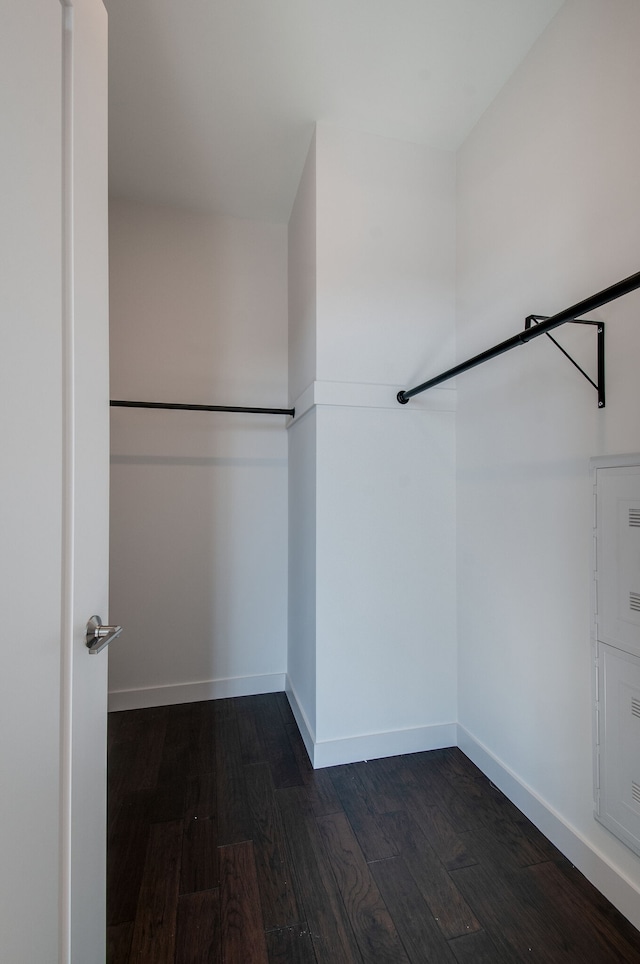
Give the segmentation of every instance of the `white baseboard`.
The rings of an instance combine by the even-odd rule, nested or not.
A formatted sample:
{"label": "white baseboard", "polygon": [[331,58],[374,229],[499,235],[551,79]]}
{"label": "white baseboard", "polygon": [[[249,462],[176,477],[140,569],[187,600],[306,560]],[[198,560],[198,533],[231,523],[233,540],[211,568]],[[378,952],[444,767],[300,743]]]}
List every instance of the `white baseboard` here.
{"label": "white baseboard", "polygon": [[108,708],[110,712],[133,709],[252,695],[275,692],[282,692],[285,688],[285,673],[271,674],[202,681],[143,688],[111,691],[108,698]]}
{"label": "white baseboard", "polygon": [[513,772],[458,723],[457,745],[483,772],[538,828],[621,913],[625,915],[636,928],[640,929],[640,892],[635,885],[600,852],[587,841],[578,830],[569,824]]}
{"label": "white baseboard", "polygon": [[441,748],[455,745],[456,737],[456,723],[443,724],[364,735],[329,741],[316,741],[314,732],[297,698],[289,679],[287,678],[286,694],[313,767],[316,769],[385,757]]}
{"label": "white baseboard", "polygon": [[287,697],[299,731],[301,736],[311,763],[314,767],[314,757],[315,735],[312,727],[297,697],[294,689],[288,676],[286,678],[285,692]]}
{"label": "white baseboard", "polygon": [[426,726],[387,732],[369,734],[343,739],[316,742],[314,749],[313,765],[316,769],[343,764],[455,746],[456,734],[456,723]]}

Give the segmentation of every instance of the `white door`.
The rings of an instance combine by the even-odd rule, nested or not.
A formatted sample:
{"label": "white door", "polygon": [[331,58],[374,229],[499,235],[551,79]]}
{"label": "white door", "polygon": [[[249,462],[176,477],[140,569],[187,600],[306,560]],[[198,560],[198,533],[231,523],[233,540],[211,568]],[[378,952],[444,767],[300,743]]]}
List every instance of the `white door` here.
{"label": "white door", "polygon": [[0,314],[3,334],[0,344],[0,611],[2,667],[0,674],[0,938],[3,959],[16,964],[92,964],[104,961],[105,873],[106,653],[90,656],[84,641],[86,621],[95,613],[107,618],[108,500],[106,14],[99,0],[22,0],[6,7],[0,32],[0,192]]}

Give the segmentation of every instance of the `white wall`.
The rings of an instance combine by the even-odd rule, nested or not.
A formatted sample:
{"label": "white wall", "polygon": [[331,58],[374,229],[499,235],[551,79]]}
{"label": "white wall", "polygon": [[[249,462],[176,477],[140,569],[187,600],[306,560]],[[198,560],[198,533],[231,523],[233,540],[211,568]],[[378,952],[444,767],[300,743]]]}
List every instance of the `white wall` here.
{"label": "white wall", "polygon": [[344,762],[340,741],[353,740],[353,748],[345,751],[353,760],[455,743],[456,697],[455,579],[455,448],[454,413],[405,410],[396,403],[396,408],[334,405],[318,405],[317,484],[317,737],[319,760],[326,753],[326,762]]}
{"label": "white wall", "polygon": [[455,160],[451,153],[320,123],[317,128],[317,380],[404,386],[432,369],[452,364],[454,348],[455,218]]}
{"label": "white wall", "polygon": [[[459,714],[462,746],[527,804],[554,817],[544,828],[638,925],[640,921],[638,891],[626,889],[609,866],[640,889],[640,860],[592,819],[590,584],[592,494],[588,463],[590,456],[638,450],[640,294],[631,295],[593,314],[607,321],[607,409],[598,411],[595,391],[545,337],[458,377],[458,540]],[[530,312],[551,314],[637,271],[640,246],[640,128],[636,122],[640,71],[640,5],[629,0],[569,0],[458,153],[458,338],[460,360],[517,332]],[[558,339],[595,373],[594,332],[568,325],[557,332]]]}
{"label": "white wall", "polygon": [[[284,417],[112,409],[111,614],[126,630],[110,655],[111,707],[147,705],[283,688],[286,665],[287,615],[287,438]],[[213,218],[173,209],[115,201],[111,210],[111,350],[112,398],[287,407],[287,226]]]}
{"label": "white wall", "polygon": [[316,153],[314,132],[297,191],[288,225],[288,382],[289,400],[292,405],[314,380],[316,367]]}
{"label": "white wall", "polygon": [[[454,393],[445,391],[405,409],[397,404],[396,392],[424,372],[426,365],[453,359],[454,265],[454,156],[409,144],[319,124],[306,171],[315,173],[315,220],[308,216],[305,230],[315,232],[315,371],[312,385],[300,384],[296,421],[290,429],[290,458],[315,459],[315,488],[307,481],[307,511],[313,513],[313,533],[307,537],[306,550],[314,555],[308,578],[315,578],[313,625],[297,619],[290,627],[290,675],[295,709],[314,763],[322,765],[442,745],[455,740],[456,705],[454,447]],[[301,232],[300,210],[309,209],[310,176],[303,179],[293,213],[296,236]],[[300,465],[291,466],[291,498],[302,502],[300,480],[307,478]],[[291,553],[291,607],[300,582],[299,566]],[[289,288],[303,281],[290,254]],[[290,316],[290,338],[310,313]]]}

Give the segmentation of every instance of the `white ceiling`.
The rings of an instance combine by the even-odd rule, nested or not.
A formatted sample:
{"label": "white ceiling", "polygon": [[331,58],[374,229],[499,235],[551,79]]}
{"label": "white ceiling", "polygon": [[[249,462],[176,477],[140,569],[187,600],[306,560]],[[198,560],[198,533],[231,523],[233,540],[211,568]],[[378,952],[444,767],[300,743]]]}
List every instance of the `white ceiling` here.
{"label": "white ceiling", "polygon": [[287,221],[315,122],[322,121],[455,151],[564,0],[104,0],[110,16],[110,178],[112,195],[163,202],[234,216],[277,221]]}

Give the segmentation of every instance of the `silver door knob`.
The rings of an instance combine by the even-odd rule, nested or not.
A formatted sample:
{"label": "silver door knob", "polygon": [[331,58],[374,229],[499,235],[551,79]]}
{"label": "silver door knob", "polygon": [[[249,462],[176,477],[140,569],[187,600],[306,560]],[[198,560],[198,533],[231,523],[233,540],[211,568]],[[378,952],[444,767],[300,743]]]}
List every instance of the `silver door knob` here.
{"label": "silver door knob", "polygon": [[90,654],[97,654],[122,633],[122,627],[113,625],[103,625],[101,618],[97,615],[93,615],[87,623],[86,642]]}

